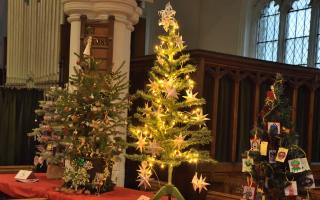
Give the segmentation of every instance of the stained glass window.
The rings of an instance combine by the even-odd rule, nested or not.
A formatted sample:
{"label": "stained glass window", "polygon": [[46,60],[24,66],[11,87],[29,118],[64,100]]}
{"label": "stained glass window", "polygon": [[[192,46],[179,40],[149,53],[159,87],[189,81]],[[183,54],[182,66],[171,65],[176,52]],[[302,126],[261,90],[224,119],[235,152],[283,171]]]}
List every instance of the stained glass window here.
{"label": "stained glass window", "polygon": [[280,15],[279,10],[279,5],[276,5],[275,1],[272,1],[262,10],[258,25],[257,39],[256,50],[256,57],[259,59],[267,60],[272,61],[276,61],[277,59],[278,40],[279,30],[279,19]]}
{"label": "stained glass window", "polygon": [[310,31],[311,11],[310,0],[297,0],[292,3],[292,7],[289,12],[287,16],[287,22],[285,38],[285,63],[299,65],[307,66],[308,54],[309,35]]}

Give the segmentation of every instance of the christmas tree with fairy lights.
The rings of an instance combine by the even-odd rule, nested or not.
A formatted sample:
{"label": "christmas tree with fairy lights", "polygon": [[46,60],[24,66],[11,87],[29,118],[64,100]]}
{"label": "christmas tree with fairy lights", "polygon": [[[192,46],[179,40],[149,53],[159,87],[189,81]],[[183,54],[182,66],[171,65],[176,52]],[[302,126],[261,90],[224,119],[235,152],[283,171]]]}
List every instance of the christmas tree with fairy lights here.
{"label": "christmas tree with fairy lights", "polygon": [[[162,196],[173,196],[179,199],[184,199],[178,190],[172,183],[172,176],[173,168],[178,166],[184,162],[195,163],[199,161],[211,161],[208,151],[200,151],[196,149],[200,145],[210,144],[211,139],[210,132],[206,126],[207,115],[203,113],[202,107],[205,103],[204,99],[198,97],[194,90],[195,83],[190,76],[197,68],[193,65],[188,63],[189,59],[189,55],[181,52],[186,48],[179,32],[179,26],[175,18],[175,12],[169,2],[165,8],[159,12],[160,18],[159,25],[164,29],[165,34],[159,36],[160,44],[155,46],[156,60],[149,74],[149,82],[144,91],[138,91],[136,95],[144,100],[145,104],[144,107],[139,107],[133,117],[139,122],[129,127],[130,135],[134,138],[134,142],[128,145],[134,147],[140,153],[127,155],[130,159],[141,161],[138,176],[139,186],[150,186],[149,179],[152,175],[153,169],[155,165],[168,170],[168,181],[166,185],[160,189],[153,199],[158,199]],[[196,173],[192,181],[194,189],[200,192],[207,189],[206,178]]]}

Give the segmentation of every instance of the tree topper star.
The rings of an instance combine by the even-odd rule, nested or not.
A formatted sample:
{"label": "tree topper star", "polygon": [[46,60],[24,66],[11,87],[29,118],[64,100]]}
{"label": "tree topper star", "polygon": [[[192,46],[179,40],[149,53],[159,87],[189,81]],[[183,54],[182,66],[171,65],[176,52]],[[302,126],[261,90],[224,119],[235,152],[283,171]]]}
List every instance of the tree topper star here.
{"label": "tree topper star", "polygon": [[159,11],[159,16],[160,14],[161,18],[158,25],[163,26],[163,27],[166,32],[168,31],[170,25],[176,25],[176,20],[174,18],[176,11],[174,10],[173,9],[170,3],[171,2],[168,2],[164,10]]}

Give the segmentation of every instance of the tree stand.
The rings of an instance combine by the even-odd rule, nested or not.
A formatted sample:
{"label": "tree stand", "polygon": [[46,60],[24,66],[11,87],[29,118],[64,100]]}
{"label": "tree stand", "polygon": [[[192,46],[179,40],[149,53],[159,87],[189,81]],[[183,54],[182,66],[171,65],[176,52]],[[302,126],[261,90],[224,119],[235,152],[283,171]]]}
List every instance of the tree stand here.
{"label": "tree stand", "polygon": [[168,196],[168,200],[172,200],[171,199],[172,196],[176,198],[176,200],[185,200],[181,193],[179,191],[172,183],[172,176],[173,168],[170,164],[168,170],[168,184],[160,188],[160,190],[156,193],[152,199],[153,200],[158,200],[162,197],[164,196]]}

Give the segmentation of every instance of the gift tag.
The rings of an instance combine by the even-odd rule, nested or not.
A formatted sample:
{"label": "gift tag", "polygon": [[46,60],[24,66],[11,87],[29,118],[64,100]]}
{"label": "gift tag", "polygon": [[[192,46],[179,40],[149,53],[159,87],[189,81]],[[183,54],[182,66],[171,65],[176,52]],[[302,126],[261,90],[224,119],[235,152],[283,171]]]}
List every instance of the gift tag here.
{"label": "gift tag", "polygon": [[254,138],[250,139],[250,140],[251,149],[249,150],[254,151],[260,151],[260,143],[261,139],[259,139],[255,134]]}
{"label": "gift tag", "polygon": [[297,189],[297,185],[296,181],[290,181],[291,184],[284,189],[285,191],[285,196],[297,196],[298,194]]}
{"label": "gift tag", "polygon": [[300,158],[301,163],[302,167],[305,171],[310,170],[310,166],[309,166],[307,158]]}
{"label": "gift tag", "polygon": [[40,179],[37,179],[35,175],[34,175],[32,171],[26,170],[19,170],[19,171],[16,175],[15,177],[16,181],[24,182],[28,183],[29,182],[36,182]]}
{"label": "gift tag", "polygon": [[257,191],[255,200],[265,200],[265,196],[263,190],[264,189],[258,188],[257,187]]}
{"label": "gift tag", "polygon": [[15,177],[15,179],[19,179],[24,180],[32,178],[34,178],[34,176],[32,172],[33,171],[25,170],[19,170]]}
{"label": "gift tag", "polygon": [[301,159],[299,158],[295,159],[293,159],[288,161],[290,170],[290,172],[295,173],[299,173],[304,171],[303,167],[302,166]]}
{"label": "gift tag", "polygon": [[280,134],[280,129],[281,131],[280,127],[280,123],[276,122],[269,122],[267,123],[268,127],[268,133],[271,135],[275,135]]}
{"label": "gift tag", "polygon": [[313,174],[309,174],[307,175],[301,179],[300,183],[301,187],[302,185],[304,189],[310,189],[315,188],[315,183]]}
{"label": "gift tag", "polygon": [[276,155],[277,155],[277,151],[275,150],[269,150],[269,163],[275,163]]}
{"label": "gift tag", "polygon": [[241,197],[247,200],[254,200],[255,194],[255,188],[251,186],[244,186],[243,189],[243,197]]}
{"label": "gift tag", "polygon": [[288,151],[288,149],[280,147],[278,150],[277,154],[276,161],[280,162],[284,162],[286,158]]}
{"label": "gift tag", "polygon": [[260,154],[264,156],[267,156],[268,142],[264,141],[262,141],[260,145]]}
{"label": "gift tag", "polygon": [[242,172],[251,172],[252,170],[252,166],[254,163],[253,159],[251,158],[243,158],[242,161]]}

